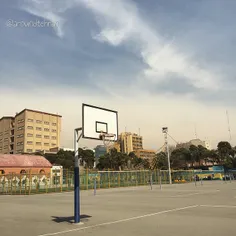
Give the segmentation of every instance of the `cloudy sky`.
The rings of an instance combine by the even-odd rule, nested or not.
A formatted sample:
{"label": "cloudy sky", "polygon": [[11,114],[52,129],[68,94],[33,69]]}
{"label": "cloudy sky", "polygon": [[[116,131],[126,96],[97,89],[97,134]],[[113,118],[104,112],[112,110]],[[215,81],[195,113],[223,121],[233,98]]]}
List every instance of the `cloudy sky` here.
{"label": "cloudy sky", "polygon": [[[81,126],[81,103],[87,103],[119,111],[119,131],[138,132],[139,128],[144,138],[144,148],[158,149],[163,144],[162,126],[168,126],[170,135],[179,142],[187,141],[195,137],[195,127],[199,138],[209,140],[214,148],[219,140],[229,140],[226,112],[228,109],[232,135],[232,145],[236,145],[236,68],[236,37],[235,22],[236,1],[225,0],[88,0],[1,0],[0,17],[0,116],[11,115],[25,108],[41,110],[61,114],[63,118],[62,135],[62,146],[73,147],[73,128]],[[99,142],[82,140],[81,145],[92,147]]]}

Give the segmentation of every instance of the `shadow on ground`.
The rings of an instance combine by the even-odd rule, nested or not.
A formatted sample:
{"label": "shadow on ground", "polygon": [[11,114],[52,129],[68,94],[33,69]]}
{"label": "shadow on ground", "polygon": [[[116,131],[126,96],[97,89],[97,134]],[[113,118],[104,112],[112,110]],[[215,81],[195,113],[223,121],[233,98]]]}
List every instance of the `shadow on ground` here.
{"label": "shadow on ground", "polygon": [[[61,223],[65,222],[70,223],[74,223],[74,216],[64,217],[52,216],[52,221],[56,222],[57,223]],[[81,221],[85,222],[83,221],[88,221],[88,218],[90,218],[93,216],[86,215],[82,215],[80,216],[81,220]]]}

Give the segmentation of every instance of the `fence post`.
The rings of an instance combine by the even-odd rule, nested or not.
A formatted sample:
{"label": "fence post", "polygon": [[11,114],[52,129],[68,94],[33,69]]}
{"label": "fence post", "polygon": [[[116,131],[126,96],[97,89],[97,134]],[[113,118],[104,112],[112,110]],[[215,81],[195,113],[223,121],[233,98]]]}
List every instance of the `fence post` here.
{"label": "fence post", "polygon": [[86,169],[86,188],[88,191],[89,187],[89,176],[88,169]]}
{"label": "fence post", "polygon": [[94,179],[94,197],[96,194],[96,176]]}
{"label": "fence post", "polygon": [[159,175],[160,179],[159,177],[160,185],[160,189],[162,189],[162,177],[161,170],[159,171]]}
{"label": "fence post", "polygon": [[32,177],[31,173],[32,175],[31,170],[30,168],[29,182],[29,196],[31,193],[31,189],[32,181]]}
{"label": "fence post", "polygon": [[152,191],[152,183],[153,185],[152,181],[153,183],[152,178],[152,173],[151,171],[150,180],[150,186]]}
{"label": "fence post", "polygon": [[120,172],[118,172],[118,187],[120,187]]}

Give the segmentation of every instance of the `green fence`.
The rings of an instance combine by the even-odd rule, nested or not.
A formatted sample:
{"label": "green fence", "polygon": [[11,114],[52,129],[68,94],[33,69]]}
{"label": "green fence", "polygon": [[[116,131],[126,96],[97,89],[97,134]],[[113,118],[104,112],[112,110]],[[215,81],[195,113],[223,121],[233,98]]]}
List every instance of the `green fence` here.
{"label": "green fence", "polygon": [[[18,194],[23,195],[58,192],[71,191],[74,189],[74,173],[71,171],[64,171],[60,174],[52,174],[48,175],[40,174],[36,175],[32,174],[18,174],[0,175],[0,194],[8,194],[14,195]],[[95,181],[97,189],[106,188],[117,188],[121,187],[142,186],[150,184],[150,180],[155,185],[162,183],[163,184],[169,184],[169,178],[168,171],[164,170],[156,170],[152,171],[148,170],[130,171],[94,171],[86,170],[80,174],[80,190],[87,190],[94,189]],[[184,183],[188,182],[193,181],[193,171],[172,171],[172,183]]]}
{"label": "green fence", "polygon": [[[71,171],[63,171],[63,173],[46,175],[44,174],[18,174],[0,175],[0,194],[16,195],[17,194],[24,195],[46,193],[70,191],[74,190],[74,173]],[[169,175],[167,170],[156,170],[152,171],[148,170],[130,171],[96,171],[86,170],[80,174],[80,190],[87,190],[94,189],[95,184],[95,180],[97,189],[108,188],[113,188],[149,185],[151,180],[153,185],[164,184],[169,184]],[[186,183],[194,181],[196,175],[198,179],[206,180],[223,180],[228,175],[222,172],[183,170],[172,170],[172,183],[175,184]]]}

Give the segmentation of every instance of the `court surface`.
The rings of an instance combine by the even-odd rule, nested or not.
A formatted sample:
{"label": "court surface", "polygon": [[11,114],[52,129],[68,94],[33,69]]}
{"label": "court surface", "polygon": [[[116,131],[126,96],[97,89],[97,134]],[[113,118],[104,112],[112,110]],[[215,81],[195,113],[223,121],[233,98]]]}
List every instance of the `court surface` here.
{"label": "court surface", "polygon": [[149,186],[142,187],[122,188],[102,190],[97,190],[97,195],[93,196],[93,191],[81,191],[81,215],[83,224],[79,225],[73,224],[73,192],[65,193],[23,196],[0,196],[0,236],[45,236],[58,235],[73,236],[78,235],[115,236],[119,235],[126,236],[146,235],[151,236],[166,236],[170,235],[181,236],[210,236],[235,235],[236,215],[236,181],[232,182],[214,181],[212,182],[204,182],[202,187],[199,182],[196,188],[195,183],[176,185],[163,185],[161,191],[159,186],[153,186],[152,191]]}

